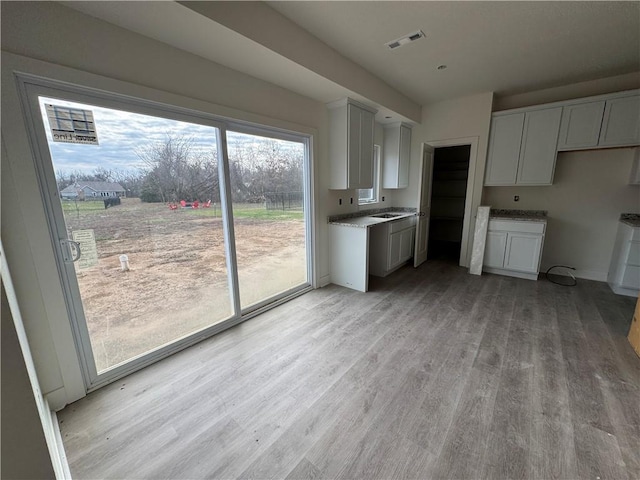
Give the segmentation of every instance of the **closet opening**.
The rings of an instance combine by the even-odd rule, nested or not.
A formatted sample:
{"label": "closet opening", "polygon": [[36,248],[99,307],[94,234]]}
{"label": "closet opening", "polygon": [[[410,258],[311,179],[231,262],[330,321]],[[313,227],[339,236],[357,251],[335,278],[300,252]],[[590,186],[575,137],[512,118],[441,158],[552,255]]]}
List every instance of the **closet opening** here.
{"label": "closet opening", "polygon": [[471,145],[453,146],[435,148],[432,183],[431,213],[430,220],[428,251],[428,260],[436,259],[458,264],[460,260],[464,220]]}

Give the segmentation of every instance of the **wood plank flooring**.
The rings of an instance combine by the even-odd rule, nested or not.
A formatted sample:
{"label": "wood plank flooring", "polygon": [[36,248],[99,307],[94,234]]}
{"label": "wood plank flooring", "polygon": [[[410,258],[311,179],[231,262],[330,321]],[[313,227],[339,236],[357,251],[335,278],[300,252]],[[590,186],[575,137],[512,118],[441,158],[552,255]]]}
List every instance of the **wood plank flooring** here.
{"label": "wood plank flooring", "polygon": [[580,280],[577,287],[562,287],[543,280],[536,282],[494,275],[471,276],[464,269],[441,262],[428,262],[418,269],[407,266],[385,279],[373,279],[370,292],[365,294],[334,286],[316,290],[104,388],[71,405],[57,414],[73,478],[200,479],[229,478],[348,479],[431,478],[640,479],[640,362],[625,338],[634,309],[635,299],[614,295],[606,284]]}

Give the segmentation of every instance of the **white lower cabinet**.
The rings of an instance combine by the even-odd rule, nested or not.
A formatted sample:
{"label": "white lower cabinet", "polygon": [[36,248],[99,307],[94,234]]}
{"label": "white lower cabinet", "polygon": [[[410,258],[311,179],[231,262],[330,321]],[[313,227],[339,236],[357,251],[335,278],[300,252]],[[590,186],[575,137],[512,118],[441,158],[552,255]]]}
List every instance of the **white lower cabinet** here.
{"label": "white lower cabinet", "polygon": [[504,266],[504,259],[506,250],[507,232],[503,232],[487,231],[487,237],[484,260],[484,265],[488,267],[501,268]]}
{"label": "white lower cabinet", "polygon": [[391,271],[396,267],[404,263],[413,256],[413,250],[415,235],[415,227],[412,227],[389,235],[389,247],[388,254],[387,271]]}
{"label": "white lower cabinet", "polygon": [[607,279],[608,284],[613,291],[618,294],[637,297],[640,291],[640,227],[634,227],[620,222],[619,225]]}
{"label": "white lower cabinet", "polygon": [[495,273],[522,278],[536,280],[538,275],[546,225],[545,221],[492,220],[490,219],[487,235],[485,250],[483,270],[490,273]]}
{"label": "white lower cabinet", "polygon": [[508,233],[507,240],[507,246],[505,255],[504,268],[511,270],[534,273],[538,274],[542,245],[543,235],[522,233]]}
{"label": "white lower cabinet", "polygon": [[370,239],[369,272],[371,275],[383,277],[389,274],[403,265],[413,256],[415,237],[415,217],[411,217],[405,219],[389,222],[371,227]]}

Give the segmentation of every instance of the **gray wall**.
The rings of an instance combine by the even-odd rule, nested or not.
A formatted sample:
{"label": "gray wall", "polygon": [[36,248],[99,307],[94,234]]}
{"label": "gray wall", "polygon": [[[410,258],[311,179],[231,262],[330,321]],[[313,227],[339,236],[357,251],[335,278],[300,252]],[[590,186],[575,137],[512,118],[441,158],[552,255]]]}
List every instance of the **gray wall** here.
{"label": "gray wall", "polygon": [[0,477],[4,479],[47,479],[55,477],[53,467],[47,446],[43,429],[37,409],[26,367],[3,286],[1,294],[1,375],[2,379],[1,390],[1,439],[1,456]]}

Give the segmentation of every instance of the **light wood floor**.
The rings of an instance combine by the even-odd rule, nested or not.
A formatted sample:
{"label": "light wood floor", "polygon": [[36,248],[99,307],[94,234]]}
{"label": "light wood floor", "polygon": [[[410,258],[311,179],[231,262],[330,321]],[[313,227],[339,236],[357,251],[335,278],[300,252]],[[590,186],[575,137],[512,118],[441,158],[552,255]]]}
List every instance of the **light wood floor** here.
{"label": "light wood floor", "polygon": [[334,286],[317,290],[91,394],[59,413],[60,427],[74,478],[198,479],[203,478],[420,478],[640,479],[640,362],[625,338],[635,303],[633,299],[614,295],[605,284],[582,280],[573,288],[494,275],[472,276],[461,268],[430,261],[417,270],[407,266],[386,279],[373,281],[372,291],[365,294]]}

